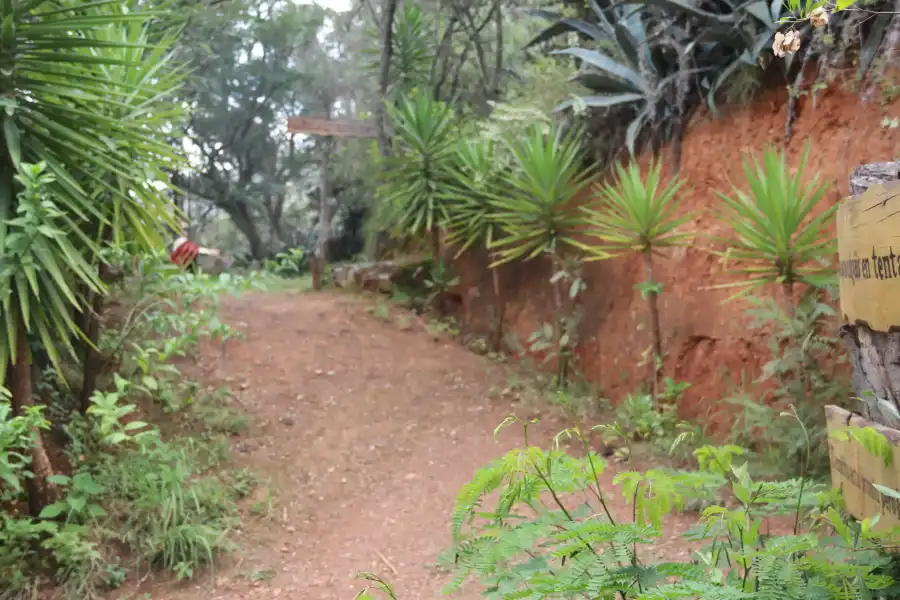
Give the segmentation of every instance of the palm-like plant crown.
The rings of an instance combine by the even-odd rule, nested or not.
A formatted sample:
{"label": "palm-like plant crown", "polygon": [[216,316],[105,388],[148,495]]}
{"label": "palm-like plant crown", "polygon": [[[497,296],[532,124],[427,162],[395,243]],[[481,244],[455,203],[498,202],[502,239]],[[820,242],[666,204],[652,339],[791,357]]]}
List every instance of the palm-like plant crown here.
{"label": "palm-like plant crown", "polygon": [[462,138],[457,145],[455,163],[448,170],[453,182],[445,196],[451,201],[448,209],[449,215],[447,226],[449,232],[447,238],[448,243],[459,246],[456,256],[460,256],[475,244],[480,243],[490,247],[497,234],[497,224],[494,217],[492,201],[498,194],[498,181],[502,167],[499,165],[495,141],[481,137]]}
{"label": "palm-like plant crown", "polygon": [[[118,235],[127,227],[143,243],[153,243],[162,225],[175,223],[165,193],[153,185],[163,163],[175,167],[178,159],[161,137],[160,128],[170,122],[176,110],[160,101],[175,88],[167,56],[173,35],[150,47],[145,31],[162,14],[149,11],[128,12],[123,2],[64,0],[3,0],[0,6],[0,96],[3,142],[0,151],[0,250],[3,254],[0,288],[3,316],[0,337],[0,382],[4,379],[7,362],[15,356],[22,329],[37,333],[52,359],[58,363],[58,348],[72,349],[70,338],[79,332],[71,316],[83,303],[76,290],[100,291],[102,287],[91,264],[98,255],[97,233],[105,226],[114,226]],[[68,240],[57,235],[65,229]]]}
{"label": "palm-like plant crown", "polygon": [[718,194],[727,209],[720,216],[733,230],[735,236],[722,240],[729,247],[723,254],[729,263],[732,259],[738,263],[732,270],[741,275],[741,280],[724,286],[742,288],[734,297],[746,295],[766,284],[777,283],[789,286],[799,283],[821,286],[834,281],[833,269],[822,263],[822,259],[836,253],[836,241],[829,225],[838,207],[834,204],[813,217],[814,211],[824,198],[827,186],[816,177],[805,183],[806,163],[809,151],[807,146],[796,170],[792,171],[787,167],[785,154],[774,149],[766,149],[761,163],[754,157],[745,158],[743,168],[749,190],[745,191],[733,185],[733,195]]}
{"label": "palm-like plant crown", "polygon": [[636,162],[626,167],[616,164],[614,181],[603,186],[600,210],[586,208],[592,227],[591,236],[599,240],[598,247],[608,258],[629,252],[645,252],[665,247],[684,245],[694,236],[691,232],[680,232],[679,228],[693,218],[688,214],[678,216],[680,202],[677,197],[683,182],[675,177],[663,185],[661,162],[655,161],[650,165],[645,178]]}
{"label": "palm-like plant crown", "polygon": [[420,92],[403,98],[396,104],[388,107],[395,133],[395,155],[389,159],[384,174],[385,182],[382,188],[382,201],[386,203],[396,230],[406,235],[417,236],[435,231],[447,218],[447,199],[443,193],[450,184],[447,168],[455,153],[455,139],[453,134],[454,114],[450,107],[431,98],[429,94]]}
{"label": "palm-like plant crown", "polygon": [[495,221],[504,228],[505,236],[491,244],[499,255],[495,265],[522,258],[531,259],[545,252],[561,252],[564,247],[585,250],[586,246],[579,238],[587,223],[584,214],[575,203],[580,194],[590,186],[593,180],[592,170],[583,168],[584,157],[577,131],[564,134],[559,125],[551,125],[546,133],[542,126],[532,126],[522,138],[507,141],[512,158],[512,167],[502,182],[509,188],[506,194],[496,196],[493,201]]}

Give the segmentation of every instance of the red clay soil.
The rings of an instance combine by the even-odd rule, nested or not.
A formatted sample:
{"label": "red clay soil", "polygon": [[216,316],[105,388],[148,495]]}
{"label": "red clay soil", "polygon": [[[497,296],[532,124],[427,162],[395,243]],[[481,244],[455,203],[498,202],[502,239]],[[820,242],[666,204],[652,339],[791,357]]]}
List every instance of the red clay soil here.
{"label": "red clay soil", "polygon": [[[768,92],[751,106],[735,109],[718,119],[706,114],[694,119],[684,142],[681,176],[687,181],[681,207],[695,216],[686,228],[698,233],[695,245],[666,252],[656,263],[656,276],[665,284],[660,306],[667,375],[693,384],[682,402],[683,416],[705,416],[729,390],[730,385],[740,383],[742,372],[751,378],[758,376],[760,366],[770,358],[765,336],[747,331],[746,301],[722,302],[735,291],[710,288],[735,279],[724,272],[722,260],[708,251],[723,246],[710,238],[729,234],[714,212],[721,206],[715,191],[731,192],[730,182],[743,186],[742,157],[749,151],[759,156],[766,145],[782,146],[788,98],[784,89]],[[811,149],[806,171],[808,178],[817,173],[830,185],[823,208],[840,200],[848,191],[849,174],[860,164],[900,159],[900,132],[882,127],[883,117],[900,117],[900,97],[883,106],[877,99],[863,104],[856,94],[836,84],[811,101],[807,95],[800,100],[800,112],[788,150],[791,166],[797,165],[807,142]],[[633,286],[644,279],[644,268],[638,257],[588,263],[586,270],[585,312],[581,325],[583,371],[615,403],[635,388],[646,372],[638,363],[650,344],[645,303]],[[501,267],[501,278],[508,303],[506,327],[523,341],[552,315],[548,284],[549,266],[537,261]],[[484,257],[468,255],[457,263],[465,322],[475,330],[488,330],[488,308],[492,301],[490,276],[486,273]]]}
{"label": "red clay soil", "polygon": [[[375,318],[366,311],[367,301],[343,295],[324,293],[254,293],[224,302],[224,318],[245,332],[247,339],[230,341],[225,351],[213,344],[203,350],[199,365],[201,378],[209,385],[228,384],[251,420],[250,429],[233,443],[234,468],[252,468],[274,494],[271,510],[262,518],[248,509],[242,531],[235,537],[240,549],[225,558],[212,577],[185,584],[148,582],[128,595],[134,599],[149,591],[154,599],[197,599],[225,600],[273,598],[333,600],[352,598],[361,584],[352,577],[359,571],[374,571],[394,584],[400,600],[437,599],[448,576],[430,566],[450,542],[450,515],[456,493],[478,468],[522,441],[520,431],[506,430],[497,441],[492,432],[496,425],[520,407],[496,392],[510,381],[502,368],[450,341],[427,335],[418,321],[409,329]],[[667,520],[667,537],[654,548],[658,558],[687,558],[691,549],[677,536],[697,515],[678,514]],[[545,422],[534,434],[534,443],[546,443],[563,425]],[[625,520],[631,509],[617,498],[612,509]],[[601,477],[605,488],[612,494],[612,467]],[[459,598],[478,598],[478,591],[470,586]],[[259,489],[251,501],[265,501],[265,489]]]}

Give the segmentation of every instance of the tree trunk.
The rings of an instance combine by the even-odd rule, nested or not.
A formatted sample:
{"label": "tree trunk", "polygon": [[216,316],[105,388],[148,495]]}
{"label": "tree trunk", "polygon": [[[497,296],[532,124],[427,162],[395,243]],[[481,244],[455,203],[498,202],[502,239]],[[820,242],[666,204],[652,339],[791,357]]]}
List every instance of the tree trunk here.
{"label": "tree trunk", "polygon": [[[895,413],[900,411],[900,323],[889,327],[887,331],[875,331],[865,321],[848,322],[841,327],[841,336],[850,352],[853,375],[852,383],[855,397],[861,400],[866,412],[865,417],[890,427],[899,427],[900,423]],[[856,201],[868,188],[878,184],[900,180],[900,161],[892,163],[869,164],[861,166],[854,171],[850,179],[851,202]],[[884,201],[892,206],[881,207],[889,214],[897,210],[897,200],[900,196],[893,194]],[[872,217],[878,219],[880,215]]]}
{"label": "tree trunk", "polygon": [[[58,488],[48,480],[53,474],[53,469],[45,449],[40,429],[35,428],[32,432],[33,445],[30,451],[32,477],[25,482],[28,494],[29,511],[33,517],[37,517],[44,508],[58,499]],[[33,403],[32,374],[29,362],[29,354],[27,336],[24,323],[20,319],[17,329],[15,360],[10,365],[8,375],[9,390],[11,394],[13,414],[17,416],[22,415]]]}
{"label": "tree trunk", "polygon": [[[318,236],[315,254],[313,279],[314,289],[321,290],[321,280],[328,261],[328,246],[331,235],[331,222],[333,218],[333,209],[331,195],[330,163],[333,144],[333,139],[327,138],[323,140],[324,144],[322,162],[320,169],[320,205],[318,231]],[[331,117],[329,109],[327,119]]]}
{"label": "tree trunk", "polygon": [[494,351],[499,352],[503,350],[503,332],[505,313],[505,302],[501,290],[498,267],[491,268],[494,297],[494,300],[497,312],[495,316],[496,320],[494,324],[493,339],[493,344]]}
{"label": "tree trunk", "polygon": [[783,289],[787,313],[792,319],[795,315],[795,303],[794,294],[793,283],[783,283]]}
{"label": "tree trunk", "polygon": [[[647,297],[650,319],[650,325],[652,337],[652,347],[653,355],[650,362],[650,372],[651,394],[655,404],[658,398],[662,373],[662,369],[657,367],[657,362],[662,360],[663,354],[658,303],[658,295],[655,290],[648,290]],[[652,253],[649,249],[644,251],[644,258],[646,274],[646,283],[651,285],[655,284],[653,270]]]}
{"label": "tree trunk", "polygon": [[[557,356],[557,365],[556,384],[561,388],[566,387],[566,378],[567,368],[566,359],[562,347],[562,337],[564,333],[564,324],[566,321],[564,313],[565,307],[563,299],[565,296],[561,281],[551,281],[555,309],[554,314],[553,337],[552,343]],[[551,258],[552,271],[551,278],[555,278],[556,274],[562,271],[564,267],[562,260],[554,251]]]}
{"label": "tree trunk", "polygon": [[224,204],[219,206],[229,215],[236,227],[245,237],[248,243],[251,255],[254,260],[261,260],[264,256],[264,249],[262,241],[257,230],[256,225],[248,208],[244,203],[238,203],[234,204]]}
{"label": "tree trunk", "polygon": [[397,0],[386,0],[383,7],[381,30],[382,39],[381,44],[379,87],[379,95],[380,101],[376,115],[378,127],[378,145],[381,156],[386,157],[391,154],[391,150],[388,136],[386,104],[388,99],[388,89],[390,82],[390,71],[393,53],[393,24],[397,6]]}
{"label": "tree trunk", "polygon": [[[104,365],[103,355],[98,350],[105,300],[104,293],[90,292],[86,297],[90,299],[85,310],[83,332],[88,340],[82,345],[83,351],[83,377],[82,386],[79,396],[80,413],[85,414],[90,406],[90,400],[96,390],[98,377]],[[120,276],[124,276],[124,272],[115,274],[108,264],[101,259],[98,268],[98,275],[101,282],[105,285],[109,285]],[[109,226],[103,230],[102,244],[109,244],[112,238],[112,230]]]}
{"label": "tree trunk", "polygon": [[440,231],[435,225],[430,232],[431,249],[434,266],[436,268],[442,263]]}

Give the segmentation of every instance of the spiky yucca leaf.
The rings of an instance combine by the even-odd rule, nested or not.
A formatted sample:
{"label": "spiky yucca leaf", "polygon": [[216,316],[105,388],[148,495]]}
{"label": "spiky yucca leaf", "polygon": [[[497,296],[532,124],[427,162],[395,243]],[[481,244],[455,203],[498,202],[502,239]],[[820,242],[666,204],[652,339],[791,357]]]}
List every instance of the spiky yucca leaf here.
{"label": "spiky yucca leaf", "polygon": [[[126,220],[131,231],[152,242],[150,233],[172,219],[164,194],[152,186],[166,156],[171,167],[178,161],[159,136],[175,110],[162,107],[171,79],[165,43],[150,45],[143,31],[165,14],[147,10],[127,11],[121,2],[83,2],[75,0],[32,0],[27,2],[6,0],[0,3],[0,85],[3,138],[0,152],[0,248],[5,254],[5,266],[16,268],[0,282],[4,304],[0,360],[0,382],[24,330],[36,333],[57,365],[61,349],[71,350],[71,338],[81,334],[70,316],[83,303],[76,290],[98,291],[103,288],[87,266],[99,252],[95,239],[98,227],[115,221],[121,230]],[[26,252],[15,240],[31,227],[37,227]],[[23,279],[17,264],[33,266],[32,280]],[[42,208],[25,214],[17,199]],[[64,245],[54,232],[65,229],[68,239]],[[116,73],[132,73],[127,78]]]}
{"label": "spiky yucca leaf", "polygon": [[389,105],[389,111],[395,133],[395,155],[388,159],[384,173],[384,183],[380,191],[381,201],[387,203],[395,230],[405,235],[418,236],[435,232],[448,218],[447,207],[449,201],[444,194],[451,182],[447,169],[455,156],[455,137],[453,128],[455,116],[451,107],[435,100],[427,92],[418,92],[401,98],[396,105]]}
{"label": "spiky yucca leaf", "polygon": [[603,186],[600,210],[586,208],[592,227],[591,236],[598,240],[597,247],[609,257],[635,251],[639,252],[688,244],[693,237],[693,232],[680,232],[679,228],[691,220],[692,214],[678,215],[679,203],[677,196],[684,182],[676,177],[663,184],[661,161],[652,161],[645,177],[638,164],[632,163],[625,167],[617,163],[615,180]]}
{"label": "spiky yucca leaf", "polygon": [[775,283],[789,286],[795,283],[823,286],[833,282],[834,270],[820,261],[832,257],[836,251],[836,241],[830,225],[838,206],[833,205],[812,216],[824,198],[827,186],[819,181],[818,175],[806,183],[806,164],[810,149],[807,145],[796,170],[788,169],[785,153],[772,149],[766,150],[761,163],[753,156],[745,158],[743,168],[749,190],[734,187],[732,196],[718,193],[726,208],[720,216],[732,229],[735,235],[722,241],[728,246],[727,251],[718,253],[725,257],[727,267],[732,261],[738,263],[729,270],[740,276],[740,280],[720,287],[735,287],[741,290],[729,299],[747,295],[765,285]]}
{"label": "spiky yucca leaf", "polygon": [[513,159],[512,169],[503,180],[509,191],[493,198],[494,217],[507,234],[490,245],[499,255],[492,266],[519,259],[532,259],[546,252],[562,252],[566,246],[580,250],[587,250],[586,246],[579,238],[587,226],[587,219],[575,202],[594,180],[594,172],[583,167],[584,156],[577,130],[565,135],[559,125],[553,124],[545,134],[543,126],[533,126],[520,139],[506,141]]}
{"label": "spiky yucca leaf", "polygon": [[492,210],[491,198],[497,197],[500,172],[497,162],[497,154],[494,141],[479,137],[460,140],[457,145],[454,163],[448,170],[452,184],[441,195],[449,201],[447,227],[448,231],[447,242],[459,246],[456,257],[460,256],[478,242],[490,247],[495,238],[497,226]]}

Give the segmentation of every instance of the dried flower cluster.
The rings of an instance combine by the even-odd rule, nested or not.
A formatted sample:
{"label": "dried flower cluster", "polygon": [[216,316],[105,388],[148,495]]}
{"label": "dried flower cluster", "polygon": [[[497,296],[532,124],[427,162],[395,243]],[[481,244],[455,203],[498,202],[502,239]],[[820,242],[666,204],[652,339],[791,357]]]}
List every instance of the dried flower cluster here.
{"label": "dried flower cluster", "polygon": [[814,10],[809,15],[809,20],[813,26],[819,28],[824,27],[828,24],[830,15],[824,6],[820,6]]}
{"label": "dried flower cluster", "polygon": [[795,30],[788,30],[786,33],[776,32],[773,47],[774,55],[780,58],[798,51],[801,44],[800,34]]}
{"label": "dried flower cluster", "polygon": [[[789,29],[786,33],[777,32],[775,36],[772,48],[775,56],[782,57],[796,52],[800,49],[801,41],[799,32],[793,29]],[[824,6],[820,6],[809,13],[808,17],[810,22],[814,27],[819,28],[827,26],[830,18],[830,14]]]}

